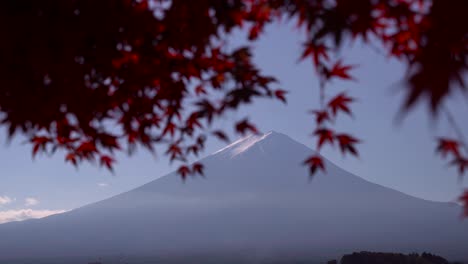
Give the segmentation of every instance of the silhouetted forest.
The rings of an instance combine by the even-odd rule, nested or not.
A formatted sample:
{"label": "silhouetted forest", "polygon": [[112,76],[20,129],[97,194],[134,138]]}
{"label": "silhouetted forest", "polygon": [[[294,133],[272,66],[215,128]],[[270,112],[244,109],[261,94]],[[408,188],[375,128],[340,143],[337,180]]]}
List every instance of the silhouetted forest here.
{"label": "silhouetted forest", "polygon": [[[356,252],[348,255],[344,255],[341,259],[340,263],[343,264],[463,264],[460,262],[450,262],[444,258],[440,256],[435,255],[428,253],[423,253],[420,255],[415,253],[407,255],[396,253],[390,253],[368,252],[362,252],[356,253]],[[336,261],[329,261],[328,264],[332,264],[337,263]]]}

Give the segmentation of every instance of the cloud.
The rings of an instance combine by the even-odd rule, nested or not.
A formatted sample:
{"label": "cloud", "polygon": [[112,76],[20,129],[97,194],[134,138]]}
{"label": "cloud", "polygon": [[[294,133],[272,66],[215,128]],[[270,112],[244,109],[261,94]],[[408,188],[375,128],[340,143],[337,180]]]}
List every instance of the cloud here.
{"label": "cloud", "polygon": [[107,187],[110,185],[107,183],[98,183],[97,185],[100,187]]}
{"label": "cloud", "polygon": [[14,199],[9,198],[11,197],[5,196],[0,196],[0,206],[3,205],[5,205],[11,203]]}
{"label": "cloud", "polygon": [[31,197],[29,197],[25,199],[25,206],[34,206],[38,204],[39,202],[39,200],[35,198]]}
{"label": "cloud", "polygon": [[12,210],[0,211],[0,224],[8,222],[16,221],[20,221],[28,219],[37,218],[41,218],[52,215],[62,213],[67,211],[65,210],[42,210],[24,209],[21,209],[17,210]]}

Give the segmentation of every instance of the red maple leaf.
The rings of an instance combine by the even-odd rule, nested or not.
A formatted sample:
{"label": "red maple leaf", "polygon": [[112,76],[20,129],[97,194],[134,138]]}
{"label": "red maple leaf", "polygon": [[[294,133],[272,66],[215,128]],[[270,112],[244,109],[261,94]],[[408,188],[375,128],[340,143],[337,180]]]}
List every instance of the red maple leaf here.
{"label": "red maple leaf", "polygon": [[111,171],[113,171],[113,163],[116,161],[111,157],[106,155],[102,155],[100,158],[100,165],[103,166],[104,166]]}
{"label": "red maple leaf", "polygon": [[197,174],[203,175],[203,171],[204,167],[203,164],[199,163],[194,163],[192,166],[192,173]]}
{"label": "red maple leaf", "polygon": [[282,101],[282,102],[286,103],[286,99],[285,95],[287,92],[287,91],[279,89],[277,90],[275,90],[274,93],[275,97]]}
{"label": "red maple leaf", "polygon": [[351,111],[349,107],[348,108],[348,104],[354,101],[354,98],[352,98],[348,96],[344,93],[340,93],[329,101],[328,106],[331,110],[332,113],[335,117],[338,112],[338,111],[342,111],[350,115],[351,115]]}
{"label": "red maple leaf", "polygon": [[72,153],[68,153],[65,158],[66,163],[67,162],[71,162],[76,168],[77,164],[77,160],[76,155]]}
{"label": "red maple leaf", "polygon": [[196,113],[191,114],[187,120],[186,123],[187,128],[192,129],[196,128],[197,127],[201,128],[203,127],[201,123],[199,122],[200,116],[197,111]]}
{"label": "red maple leaf", "polygon": [[347,134],[339,134],[335,136],[335,137],[339,144],[341,152],[343,153],[343,155],[347,152],[349,152],[355,156],[358,156],[358,153],[354,145],[360,142],[361,141]]}
{"label": "red maple leaf", "polygon": [[353,78],[349,73],[350,70],[356,67],[355,65],[342,65],[342,63],[341,61],[337,61],[333,66],[331,70],[326,69],[325,74],[326,79],[330,79],[334,77],[335,77],[347,80],[352,80]]}
{"label": "red maple leaf", "polygon": [[459,142],[455,140],[451,139],[443,138],[439,138],[438,141],[439,143],[437,148],[437,152],[439,152],[444,158],[448,155],[446,154],[451,154],[455,156],[455,157],[459,157],[460,156],[459,147]]}
{"label": "red maple leaf", "polygon": [[229,140],[227,136],[223,131],[217,130],[215,131],[214,131],[211,133],[215,136],[220,140],[227,142],[229,142]]}
{"label": "red maple leaf", "polygon": [[312,156],[310,157],[304,161],[304,165],[310,166],[309,167],[310,171],[310,175],[312,176],[316,173],[318,169],[322,170],[324,172],[326,171],[325,168],[322,158],[319,156]]}
{"label": "red maple leaf", "polygon": [[458,171],[461,176],[464,174],[465,170],[467,170],[468,168],[468,159],[461,157],[457,157],[450,163],[453,167],[454,166],[458,167]]}
{"label": "red maple leaf", "polygon": [[166,125],[166,126],[163,131],[163,135],[166,135],[168,133],[172,136],[174,136],[176,127],[174,123],[170,122]]}
{"label": "red maple leaf", "polygon": [[253,26],[250,29],[248,38],[249,40],[253,40],[257,39],[262,30],[262,26],[258,24]]}
{"label": "red maple leaf", "polygon": [[120,146],[117,140],[117,137],[104,133],[102,133],[96,136],[100,143],[105,147],[112,150],[113,149],[120,149]]}
{"label": "red maple leaf", "polygon": [[318,45],[313,42],[309,42],[305,45],[306,47],[301,57],[301,61],[307,57],[312,55],[314,64],[317,67],[320,63],[321,58],[325,59],[323,60],[328,60],[329,58],[327,51],[328,49],[325,45],[321,44],[318,44]]}
{"label": "red maple leaf", "polygon": [[187,176],[190,172],[190,170],[188,166],[184,165],[178,168],[177,173],[181,176],[183,180],[185,180]]}
{"label": "red maple leaf", "polygon": [[326,111],[312,111],[312,112],[315,116],[316,124],[319,125],[320,125],[326,121],[330,120],[329,113]]}
{"label": "red maple leaf", "polygon": [[258,134],[258,132],[257,128],[246,119],[243,120],[237,123],[235,128],[238,133],[244,134],[250,131],[255,134]]}
{"label": "red maple leaf", "polygon": [[32,153],[33,157],[36,155],[39,149],[45,150],[47,143],[51,142],[51,139],[47,137],[41,136],[35,136],[37,137],[33,137],[30,141],[33,145],[33,149]]}
{"label": "red maple leaf", "polygon": [[166,152],[166,154],[168,154],[170,155],[170,159],[171,161],[175,159],[181,155],[182,155],[182,150],[179,146],[178,144],[171,144]]}
{"label": "red maple leaf", "polygon": [[200,147],[197,145],[192,145],[188,147],[186,152],[187,152],[188,155],[191,151],[195,156],[198,156],[198,151],[199,153]]}
{"label": "red maple leaf", "polygon": [[95,153],[98,152],[96,146],[93,142],[89,141],[85,142],[83,142],[76,150],[76,154],[84,158],[91,159],[93,158]]}
{"label": "red maple leaf", "polygon": [[320,128],[322,129],[317,129],[314,133],[314,135],[318,136],[318,139],[317,148],[320,149],[324,143],[328,142],[331,144],[333,144],[334,138],[334,133],[332,130],[324,128]]}

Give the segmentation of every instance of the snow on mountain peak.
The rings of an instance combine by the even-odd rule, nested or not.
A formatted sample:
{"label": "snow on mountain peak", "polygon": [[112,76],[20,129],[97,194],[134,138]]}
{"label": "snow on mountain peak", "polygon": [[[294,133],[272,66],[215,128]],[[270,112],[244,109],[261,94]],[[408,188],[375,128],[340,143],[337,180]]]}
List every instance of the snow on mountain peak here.
{"label": "snow on mountain peak", "polygon": [[228,153],[229,153],[231,157],[237,156],[238,155],[246,151],[257,143],[263,140],[272,135],[277,133],[273,131],[266,132],[268,133],[257,135],[253,134],[239,139],[230,144],[223,148],[213,153],[213,154]]}

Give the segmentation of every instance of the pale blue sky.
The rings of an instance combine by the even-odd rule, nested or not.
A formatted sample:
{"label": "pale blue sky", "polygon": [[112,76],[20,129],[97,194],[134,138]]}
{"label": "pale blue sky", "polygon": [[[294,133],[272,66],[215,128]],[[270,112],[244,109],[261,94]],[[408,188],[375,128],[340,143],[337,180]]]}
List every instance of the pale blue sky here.
{"label": "pale blue sky", "polygon": [[[359,81],[353,82],[335,82],[327,88],[331,94],[346,90],[360,100],[353,105],[354,119],[344,118],[338,121],[337,130],[348,131],[363,139],[364,143],[359,146],[360,158],[342,157],[338,150],[325,149],[323,153],[329,159],[350,172],[369,180],[421,198],[444,201],[453,200],[459,195],[462,189],[456,170],[447,168],[445,163],[434,154],[436,135],[454,135],[443,119],[432,121],[427,114],[425,106],[421,106],[410,113],[400,125],[395,124],[394,119],[397,115],[403,94],[398,92],[404,72],[404,66],[360,44],[347,47],[342,54],[345,61],[360,65],[353,73]],[[41,209],[72,209],[131,189],[163,175],[174,169],[164,157],[155,158],[143,150],[130,157],[119,155],[114,175],[103,169],[87,165],[81,166],[78,170],[63,161],[63,156],[58,155],[51,157],[40,155],[32,162],[30,145],[21,144],[23,140],[20,136],[7,145],[5,130],[0,131],[0,197],[7,196],[14,199],[11,203],[0,205],[0,210],[28,208]],[[262,131],[274,130],[288,135],[298,141],[312,147],[313,139],[310,135],[314,128],[313,117],[306,113],[318,104],[318,84],[310,62],[297,63],[300,52],[300,34],[290,25],[274,25],[268,29],[266,36],[255,43],[255,60],[264,72],[275,76],[280,80],[282,88],[288,90],[288,105],[266,100],[259,101],[241,111],[225,116],[220,124],[230,129],[233,121],[249,115]],[[468,131],[468,124],[461,122],[468,111],[466,101],[463,96],[457,95],[451,99],[451,109],[457,116],[464,131]],[[212,138],[204,155],[210,154],[224,145]],[[26,197],[34,197],[40,202],[33,207],[24,205]],[[230,45],[240,42],[239,38],[235,38]]]}

